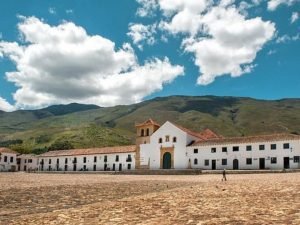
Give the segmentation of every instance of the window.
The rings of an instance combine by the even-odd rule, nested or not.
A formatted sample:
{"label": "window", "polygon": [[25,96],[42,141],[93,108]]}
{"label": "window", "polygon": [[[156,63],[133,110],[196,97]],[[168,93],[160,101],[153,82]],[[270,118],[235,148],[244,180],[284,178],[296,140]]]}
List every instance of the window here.
{"label": "window", "polygon": [[259,145],[259,150],[265,150],[265,145]]}
{"label": "window", "polygon": [[119,160],[119,155],[116,155],[115,161],[118,162]]}
{"label": "window", "polygon": [[7,156],[4,156],[4,162],[7,162]]}
{"label": "window", "polygon": [[275,157],[271,157],[271,164],[276,164],[277,162],[277,158]]}
{"label": "window", "polygon": [[28,159],[28,163],[32,163],[32,159]]}
{"label": "window", "polygon": [[65,158],[65,164],[69,163],[68,162],[68,158]]}
{"label": "window", "polygon": [[146,131],[146,136],[149,136],[149,128],[147,128]]}
{"label": "window", "polygon": [[252,146],[251,145],[247,145],[246,147],[246,151],[252,151]]}
{"label": "window", "polygon": [[24,163],[27,163],[27,159],[26,160],[25,158]]}
{"label": "window", "polygon": [[246,164],[248,165],[252,165],[252,158],[246,158]]}
{"label": "window", "polygon": [[141,136],[144,136],[144,129],[142,129],[141,132]]}
{"label": "window", "polygon": [[169,135],[165,136],[165,141],[168,142],[169,142]]}
{"label": "window", "polygon": [[194,165],[197,165],[198,163],[198,159],[196,157],[194,160]]}
{"label": "window", "polygon": [[75,157],[74,156],[73,163],[77,163],[77,158]]}
{"label": "window", "polygon": [[128,156],[126,160],[126,162],[132,162],[132,158],[130,154],[128,154]]}
{"label": "window", "polygon": [[131,164],[128,164],[127,167],[128,170],[131,170]]}
{"label": "window", "polygon": [[97,162],[97,156],[94,156],[94,162]]}
{"label": "window", "polygon": [[56,163],[59,164],[59,159],[58,157]]}
{"label": "window", "polygon": [[48,161],[49,163],[47,164],[51,164],[52,160],[50,158]]}
{"label": "window", "polygon": [[277,148],[276,144],[271,144],[270,148],[272,149],[270,150],[276,150],[276,146]]}
{"label": "window", "polygon": [[231,150],[235,151],[239,151],[239,146],[233,146],[233,149]]}
{"label": "window", "polygon": [[216,148],[211,148],[211,153],[216,153]]}
{"label": "window", "polygon": [[86,163],[86,157],[83,158],[83,163]]}
{"label": "window", "polygon": [[10,161],[11,163],[15,160],[14,159],[13,157],[10,157]]}
{"label": "window", "polygon": [[177,142],[177,138],[175,137],[173,137],[173,143],[176,143]]}
{"label": "window", "polygon": [[284,149],[289,149],[290,147],[289,143],[284,143],[283,146]]}
{"label": "window", "polygon": [[209,166],[209,160],[205,160],[205,166]]}
{"label": "window", "polygon": [[104,162],[107,162],[107,155],[105,155],[104,158]]}
{"label": "window", "polygon": [[222,147],[222,152],[227,152],[227,147]]}
{"label": "window", "polygon": [[222,159],[222,165],[227,165],[227,159]]}
{"label": "window", "polygon": [[162,143],[162,137],[161,139],[160,137],[158,142],[161,143]]}
{"label": "window", "polygon": [[194,149],[194,154],[197,154],[198,153],[198,149]]}
{"label": "window", "polygon": [[299,163],[300,161],[300,156],[294,156],[294,163]]}

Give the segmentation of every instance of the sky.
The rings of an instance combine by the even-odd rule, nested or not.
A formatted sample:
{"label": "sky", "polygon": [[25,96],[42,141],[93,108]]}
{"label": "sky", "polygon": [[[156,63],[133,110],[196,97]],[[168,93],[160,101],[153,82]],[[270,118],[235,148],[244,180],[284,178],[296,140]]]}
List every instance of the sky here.
{"label": "sky", "polygon": [[23,0],[0,1],[0,111],[12,111],[20,109],[35,109],[57,104],[67,104],[73,102],[103,106],[110,106],[136,103],[159,96],[182,95],[200,96],[205,95],[249,97],[263,99],[300,98],[300,0],[217,0],[50,0]]}

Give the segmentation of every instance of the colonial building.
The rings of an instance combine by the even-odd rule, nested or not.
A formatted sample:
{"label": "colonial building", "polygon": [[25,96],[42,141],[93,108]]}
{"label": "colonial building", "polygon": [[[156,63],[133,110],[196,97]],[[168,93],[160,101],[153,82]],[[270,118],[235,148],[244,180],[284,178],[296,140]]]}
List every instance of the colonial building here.
{"label": "colonial building", "polygon": [[[228,138],[218,135],[208,129],[199,133],[191,131],[168,121],[160,127],[153,120],[149,120],[146,124],[137,126],[137,140],[141,139],[144,141],[138,141],[137,154],[140,160],[140,168],[145,169],[200,169],[204,170],[227,169],[300,169],[300,136],[291,134],[279,134],[255,136]],[[152,124],[155,128],[155,132],[146,133],[146,139],[144,130]]]}
{"label": "colonial building", "polygon": [[38,158],[38,167],[39,171],[110,171],[114,171],[131,170],[135,168],[135,152],[136,148],[135,144],[130,146],[126,146],[108,147],[100,148],[80,149],[66,150],[50,151],[40,155]]}
{"label": "colonial building", "polygon": [[0,171],[5,172],[12,171],[12,172],[17,170],[17,163],[16,158],[18,153],[10,149],[6,148],[0,148]]}
{"label": "colonial building", "polygon": [[37,155],[31,154],[22,154],[17,156],[17,165],[18,171],[27,171],[31,172],[32,171],[36,171],[38,168],[38,159]]}
{"label": "colonial building", "polygon": [[300,169],[300,136],[291,134],[278,134],[255,136],[226,138],[215,133],[208,129],[201,132],[195,132],[168,121],[161,126],[156,122],[150,119],[142,123],[136,124],[136,145],[98,148],[81,149],[50,151],[38,156],[32,155],[22,155],[18,156],[18,164],[16,164],[16,152],[5,148],[0,148],[0,171],[13,171],[17,169],[20,171],[32,171],[36,170],[43,171],[116,171],[140,169],[146,170],[167,169],[199,169],[203,170],[238,169],[250,170],[265,169]]}

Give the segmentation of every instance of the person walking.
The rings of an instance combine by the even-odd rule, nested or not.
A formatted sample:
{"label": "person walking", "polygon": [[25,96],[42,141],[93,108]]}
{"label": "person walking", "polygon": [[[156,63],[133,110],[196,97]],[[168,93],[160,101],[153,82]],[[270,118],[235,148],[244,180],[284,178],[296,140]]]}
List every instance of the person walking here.
{"label": "person walking", "polygon": [[223,181],[227,181],[226,176],[226,170],[224,168],[222,174],[223,174],[222,181],[225,180]]}

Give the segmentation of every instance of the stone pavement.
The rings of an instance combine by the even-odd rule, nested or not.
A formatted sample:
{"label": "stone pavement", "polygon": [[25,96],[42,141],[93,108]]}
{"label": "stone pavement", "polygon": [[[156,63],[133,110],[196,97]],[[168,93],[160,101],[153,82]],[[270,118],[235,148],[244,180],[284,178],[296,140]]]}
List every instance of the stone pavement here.
{"label": "stone pavement", "polygon": [[[158,176],[86,175],[24,174],[27,178],[27,184],[20,183],[22,174],[9,175],[0,173],[0,224],[300,224],[300,173],[292,173],[290,174],[263,174],[229,175],[227,182],[221,182],[221,175],[181,176]],[[7,186],[2,183],[10,176],[15,176],[18,181],[14,181]],[[35,179],[38,183],[34,184]]]}

